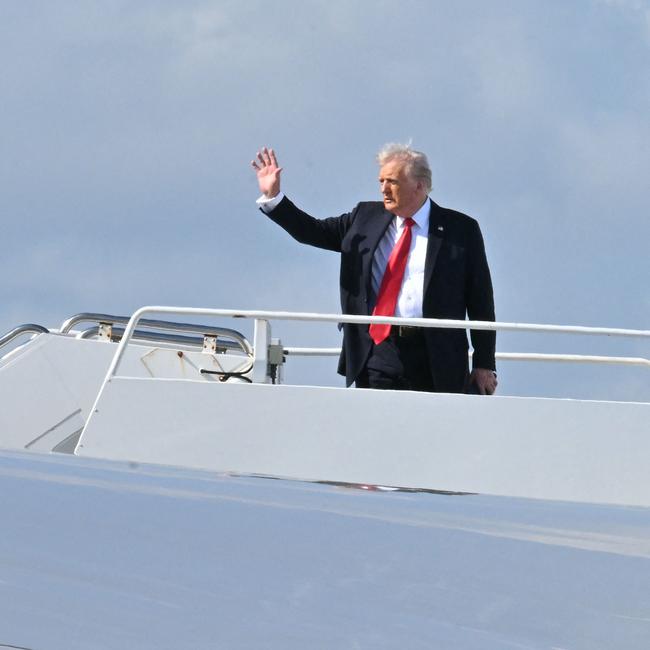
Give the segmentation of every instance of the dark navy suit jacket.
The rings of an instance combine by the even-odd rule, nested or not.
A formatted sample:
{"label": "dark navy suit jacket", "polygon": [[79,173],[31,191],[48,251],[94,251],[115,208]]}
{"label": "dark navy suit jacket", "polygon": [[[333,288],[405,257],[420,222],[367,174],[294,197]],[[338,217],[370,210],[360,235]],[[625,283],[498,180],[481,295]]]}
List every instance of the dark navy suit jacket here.
{"label": "dark navy suit jacket", "polygon": [[[429,236],[426,256],[423,298],[423,317],[448,319],[495,320],[492,283],[479,224],[467,215],[441,207],[430,200]],[[361,202],[350,212],[337,217],[317,220],[296,207],[288,198],[284,198],[267,216],[300,242],[341,253],[340,286],[342,312],[348,314],[371,315],[376,298],[373,293],[371,279],[373,255],[393,216],[380,202]],[[426,329],[423,336],[436,392],[462,392],[467,388],[468,366],[468,343],[465,329]],[[338,373],[345,375],[347,386],[351,385],[365,367],[372,345],[367,325],[345,324],[343,346]],[[473,367],[495,369],[495,332],[472,330]]]}

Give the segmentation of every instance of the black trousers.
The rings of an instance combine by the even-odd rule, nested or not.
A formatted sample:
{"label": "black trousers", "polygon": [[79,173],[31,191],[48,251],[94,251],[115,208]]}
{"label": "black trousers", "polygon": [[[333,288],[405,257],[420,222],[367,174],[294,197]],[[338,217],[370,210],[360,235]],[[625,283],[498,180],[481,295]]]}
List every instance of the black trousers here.
{"label": "black trousers", "polygon": [[399,328],[393,327],[388,338],[378,345],[373,345],[365,368],[355,382],[357,387],[366,388],[409,390],[422,391],[434,391],[435,387],[430,370],[428,356],[422,331],[416,328]]}

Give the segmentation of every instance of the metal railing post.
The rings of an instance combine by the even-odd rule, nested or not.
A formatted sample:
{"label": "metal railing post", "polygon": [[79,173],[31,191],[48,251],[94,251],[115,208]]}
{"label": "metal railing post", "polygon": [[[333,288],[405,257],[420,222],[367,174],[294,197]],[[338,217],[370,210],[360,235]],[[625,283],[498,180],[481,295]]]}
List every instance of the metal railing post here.
{"label": "metal railing post", "polygon": [[268,320],[264,319],[256,318],[254,326],[254,359],[252,377],[253,383],[270,383],[270,379],[268,373],[268,366],[269,362],[268,355],[269,346],[271,343],[271,328]]}

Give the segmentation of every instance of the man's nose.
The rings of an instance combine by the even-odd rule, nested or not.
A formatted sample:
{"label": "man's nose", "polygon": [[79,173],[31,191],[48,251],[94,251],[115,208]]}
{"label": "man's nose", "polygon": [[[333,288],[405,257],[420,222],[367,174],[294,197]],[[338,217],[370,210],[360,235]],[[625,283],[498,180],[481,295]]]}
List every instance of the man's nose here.
{"label": "man's nose", "polygon": [[386,194],[388,190],[389,186],[388,182],[387,181],[383,181],[381,184],[381,192],[384,194]]}

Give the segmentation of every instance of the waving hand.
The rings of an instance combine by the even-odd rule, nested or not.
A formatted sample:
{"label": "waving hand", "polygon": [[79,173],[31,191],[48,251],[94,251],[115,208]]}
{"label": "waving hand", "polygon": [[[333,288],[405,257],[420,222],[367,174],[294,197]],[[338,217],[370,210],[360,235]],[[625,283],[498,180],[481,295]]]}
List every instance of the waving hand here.
{"label": "waving hand", "polygon": [[252,167],[256,170],[259,188],[263,195],[270,199],[275,197],[280,191],[280,176],[282,169],[278,165],[274,150],[265,147],[257,153],[257,158],[251,162]]}

